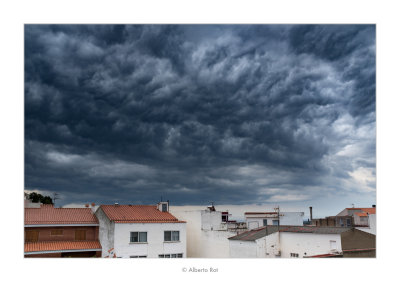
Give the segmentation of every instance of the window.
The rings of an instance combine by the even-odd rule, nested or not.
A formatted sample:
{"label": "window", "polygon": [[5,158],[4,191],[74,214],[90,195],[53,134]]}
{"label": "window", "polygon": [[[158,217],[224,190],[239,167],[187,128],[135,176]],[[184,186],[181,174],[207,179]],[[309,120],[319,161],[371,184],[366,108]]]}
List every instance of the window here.
{"label": "window", "polygon": [[130,242],[133,243],[143,242],[147,242],[147,232],[130,232]]}
{"label": "window", "polygon": [[25,236],[25,242],[36,242],[38,241],[39,231],[33,230],[28,230],[30,231],[26,231]]}
{"label": "window", "polygon": [[226,215],[222,215],[222,222],[227,222],[228,218],[228,216]]}
{"label": "window", "polygon": [[179,231],[164,231],[164,241],[168,242],[173,241],[179,241]]}
{"label": "window", "polygon": [[274,220],[272,221],[273,225],[277,225],[275,226],[279,225],[279,220]]}
{"label": "window", "polygon": [[63,235],[63,230],[61,229],[53,229],[55,230],[51,230],[51,236],[56,236]]}
{"label": "window", "polygon": [[268,223],[267,219],[263,219],[263,226],[267,226],[267,221]]}
{"label": "window", "polygon": [[75,240],[81,241],[86,240],[86,230],[75,230]]}
{"label": "window", "polygon": [[299,257],[299,254],[297,253],[290,253],[291,258],[292,257],[297,258]]}
{"label": "window", "polygon": [[145,255],[141,256],[130,256],[130,258],[147,258],[147,256]]}
{"label": "window", "polygon": [[162,204],[162,212],[167,212],[167,204]]}
{"label": "window", "polygon": [[348,227],[351,226],[351,220],[349,217],[346,221]]}
{"label": "window", "polygon": [[341,218],[339,219],[340,225],[341,226],[343,227],[344,226],[343,219]]}
{"label": "window", "polygon": [[160,253],[159,258],[183,258],[183,254],[181,253],[177,253],[179,254],[161,254]]}

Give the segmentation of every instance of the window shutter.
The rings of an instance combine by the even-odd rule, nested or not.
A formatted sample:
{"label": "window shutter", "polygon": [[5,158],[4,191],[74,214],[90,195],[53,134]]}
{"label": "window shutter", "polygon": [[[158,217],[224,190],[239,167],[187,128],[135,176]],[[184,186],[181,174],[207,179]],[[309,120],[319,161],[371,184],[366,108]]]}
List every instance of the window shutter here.
{"label": "window shutter", "polygon": [[33,230],[28,230],[30,231],[26,231],[25,238],[25,242],[38,242],[39,231]]}
{"label": "window shutter", "polygon": [[86,240],[86,230],[76,230],[75,233],[75,240],[80,241]]}

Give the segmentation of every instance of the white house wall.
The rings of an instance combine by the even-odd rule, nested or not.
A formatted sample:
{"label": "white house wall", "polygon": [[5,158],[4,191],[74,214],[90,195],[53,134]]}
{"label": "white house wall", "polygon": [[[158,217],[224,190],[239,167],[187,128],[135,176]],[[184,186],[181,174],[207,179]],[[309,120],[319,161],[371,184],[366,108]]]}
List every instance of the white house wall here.
{"label": "white house wall", "polygon": [[221,229],[222,219],[222,212],[218,211],[201,210],[201,226],[202,230],[219,230]]}
{"label": "white house wall", "polygon": [[326,234],[304,233],[280,232],[280,238],[279,238],[281,249],[281,258],[291,258],[290,253],[298,253],[299,257],[319,255],[332,253],[330,241],[336,241],[336,248],[338,252],[342,252],[341,243],[341,239],[340,234]]}
{"label": "white house wall", "polygon": [[[131,256],[146,256],[149,258],[158,258],[160,254],[177,254],[182,253],[184,258],[187,256],[186,247],[186,223],[115,223],[114,246],[114,250],[117,256],[117,257],[128,258]],[[130,232],[147,232],[147,243],[130,243]],[[164,242],[164,231],[180,231],[179,235],[180,241],[176,242]]]}
{"label": "white house wall", "polygon": [[230,257],[233,258],[258,258],[257,254],[259,253],[259,248],[260,248],[255,241],[249,241],[233,240],[229,240]]}
{"label": "white house wall", "polygon": [[376,235],[376,214],[370,214],[368,218],[369,227],[356,227],[356,229],[372,234]]}
{"label": "white house wall", "polygon": [[271,258],[279,257],[280,245],[279,247],[278,238],[278,234],[280,234],[276,232],[276,233],[271,234],[260,239],[256,240],[257,246],[257,257],[264,258],[264,257]]}
{"label": "white house wall", "polygon": [[237,233],[225,230],[221,230],[222,218],[222,213],[217,211],[211,212],[202,210],[192,211],[178,211],[171,207],[169,212],[179,219],[187,222],[187,257],[194,258],[229,258],[229,242],[228,238],[237,235]]}
{"label": "white house wall", "polygon": [[171,205],[170,209],[170,213],[180,220],[186,221],[187,243],[187,257],[199,257],[199,254],[201,254],[202,248],[201,243],[200,245],[201,239],[201,215],[200,211],[175,211]]}
{"label": "white house wall", "polygon": [[[304,213],[302,212],[281,212],[280,221],[280,225],[282,225],[303,226],[303,219]],[[264,226],[264,219],[267,219],[267,225],[273,225],[273,220],[277,220],[277,217],[273,217],[270,215],[267,217],[252,215],[247,215],[246,218],[246,223],[249,230]]]}
{"label": "white house wall", "polygon": [[230,258],[229,251],[229,242],[228,238],[238,234],[235,232],[227,231],[203,230],[201,233],[200,245],[201,247],[195,257],[202,258]]}
{"label": "white house wall", "polygon": [[311,256],[332,253],[331,245],[331,241],[336,241],[336,249],[338,252],[342,252],[340,234],[325,234],[305,233],[277,232],[253,241],[229,240],[230,254],[231,258],[274,258],[278,257],[285,258],[290,258],[292,253],[299,254],[299,258],[306,256]]}
{"label": "white house wall", "polygon": [[303,226],[303,219],[304,213],[302,212],[281,212],[280,221],[280,225],[288,225],[299,226]]}

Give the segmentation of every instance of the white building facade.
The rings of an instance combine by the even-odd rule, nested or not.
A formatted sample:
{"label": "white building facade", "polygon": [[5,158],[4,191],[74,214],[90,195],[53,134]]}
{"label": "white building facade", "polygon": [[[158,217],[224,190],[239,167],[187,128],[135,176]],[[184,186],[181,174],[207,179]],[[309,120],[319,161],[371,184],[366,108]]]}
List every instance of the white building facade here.
{"label": "white building facade", "polygon": [[184,258],[187,256],[186,245],[186,222],[178,220],[167,211],[163,211],[155,206],[142,206],[118,205],[102,206],[95,212],[100,224],[99,233],[99,239],[102,245],[102,257],[133,258]]}
{"label": "white building facade", "polygon": [[226,212],[216,211],[212,209],[189,211],[174,210],[171,206],[171,213],[177,217],[187,222],[187,256],[193,258],[229,258],[229,243],[228,238],[237,235],[238,233],[246,231],[246,227],[245,223],[237,223],[228,221],[229,214]]}
{"label": "white building facade", "polygon": [[274,226],[274,230],[266,230],[265,227],[254,230],[248,231],[229,239],[230,249],[230,257],[235,258],[299,258],[325,255],[338,255],[342,253],[341,240],[340,233],[348,230],[348,228],[332,228],[328,227],[316,229],[315,227],[309,230],[308,226],[300,229],[296,226],[286,227],[279,231]]}
{"label": "white building facade", "polygon": [[376,205],[374,205],[370,208],[346,208],[336,215],[339,216],[352,216],[354,221],[354,225],[357,227],[355,228],[368,233],[370,233],[376,235]]}
{"label": "white building facade", "polygon": [[304,212],[279,212],[279,218],[277,212],[245,212],[246,225],[249,230],[262,227],[268,225],[282,225],[303,226],[303,222]]}

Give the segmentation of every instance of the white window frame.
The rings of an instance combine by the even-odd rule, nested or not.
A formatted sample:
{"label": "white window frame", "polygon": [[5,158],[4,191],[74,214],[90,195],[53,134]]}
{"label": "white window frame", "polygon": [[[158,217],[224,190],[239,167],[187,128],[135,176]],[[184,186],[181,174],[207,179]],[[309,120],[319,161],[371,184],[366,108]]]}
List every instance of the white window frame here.
{"label": "white window frame", "polygon": [[159,254],[159,256],[157,257],[162,258],[183,258],[183,253],[175,253],[173,254]]}
{"label": "white window frame", "polygon": [[[147,230],[146,232],[140,231],[131,231],[130,233],[130,237],[129,242],[132,243],[145,243],[149,242],[147,240]],[[132,241],[133,238],[132,233],[137,233],[137,235],[138,241]],[[146,234],[146,239],[145,241],[141,241],[141,239],[143,239],[140,235],[142,234]]]}
{"label": "white window frame", "polygon": [[[174,230],[167,230],[165,231],[164,232],[164,242],[179,242],[180,240],[180,231]],[[166,240],[166,233],[170,232],[168,233],[170,233],[170,240]],[[177,237],[176,239],[176,235],[177,233]],[[174,235],[175,232],[175,237]]]}

